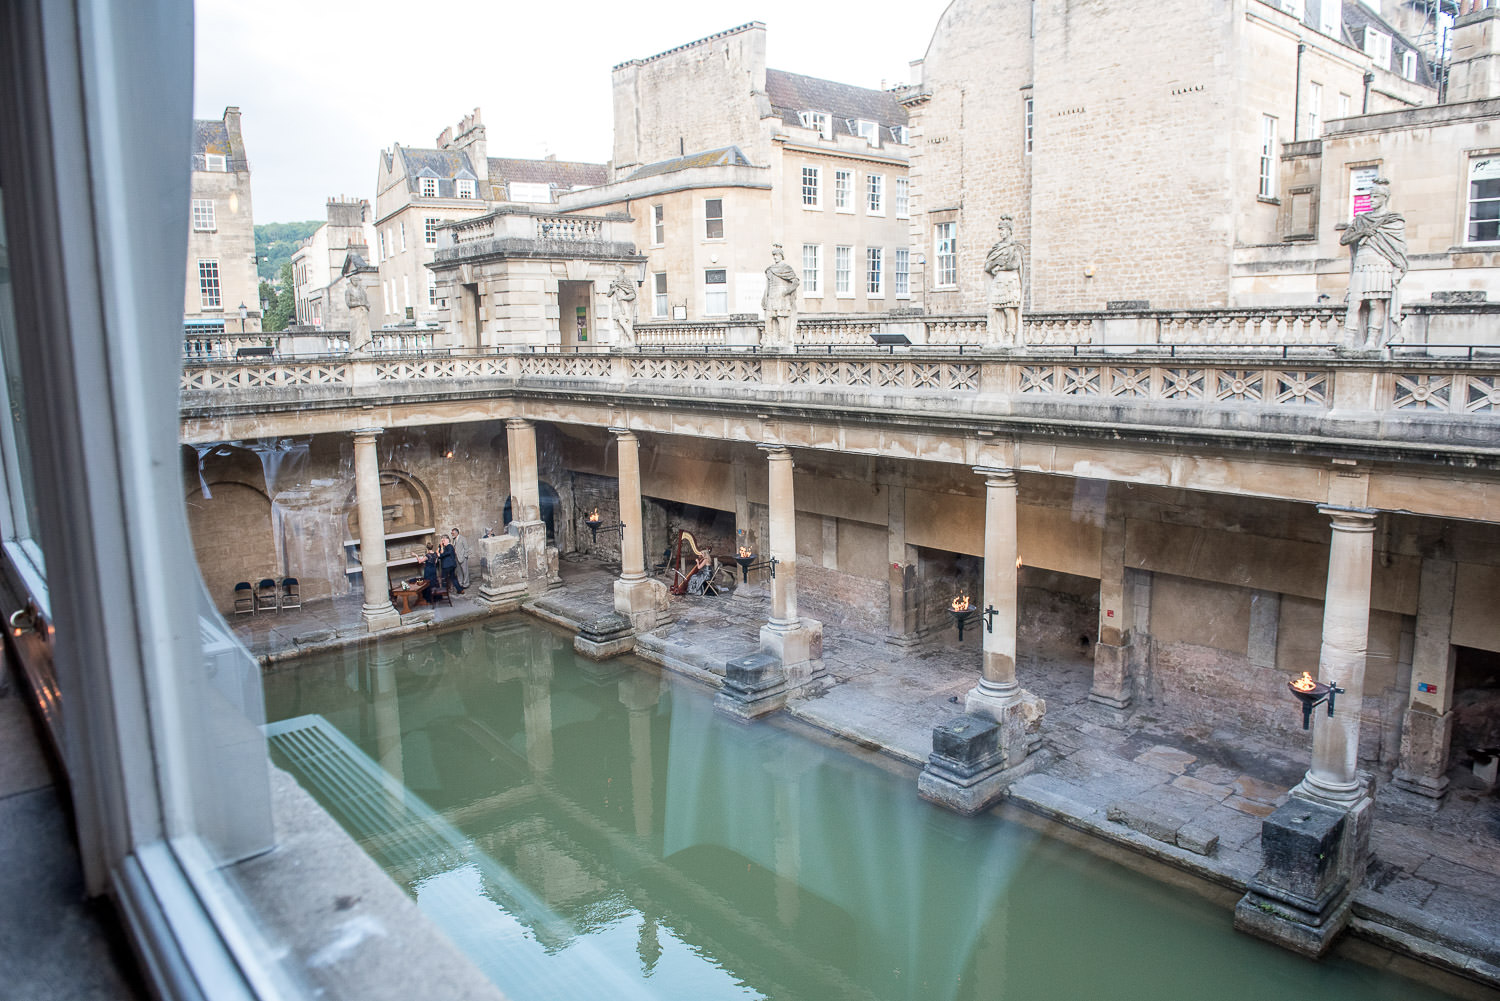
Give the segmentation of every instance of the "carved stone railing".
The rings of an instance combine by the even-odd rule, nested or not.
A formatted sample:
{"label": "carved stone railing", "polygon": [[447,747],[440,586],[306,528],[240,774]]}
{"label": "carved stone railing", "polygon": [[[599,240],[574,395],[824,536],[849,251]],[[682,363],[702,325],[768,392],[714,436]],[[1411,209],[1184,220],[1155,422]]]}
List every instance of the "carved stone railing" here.
{"label": "carved stone railing", "polygon": [[188,333],[184,341],[184,359],[213,359],[234,358],[243,349],[258,351],[268,348],[275,350],[276,334],[215,334]]}
{"label": "carved stone railing", "polygon": [[595,217],[561,215],[540,215],[535,217],[536,235],[537,239],[556,240],[571,242],[595,242],[603,239],[605,219]]}
{"label": "carved stone railing", "polygon": [[358,394],[399,392],[401,398],[440,398],[448,392],[518,392],[555,385],[570,392],[630,393],[702,404],[716,401],[709,386],[735,387],[723,401],[732,404],[816,403],[820,392],[836,393],[840,405],[847,405],[852,394],[868,394],[867,405],[935,413],[947,408],[1011,414],[1036,407],[1049,414],[1117,422],[1119,406],[1145,405],[1131,420],[1180,426],[1222,412],[1208,423],[1238,422],[1227,415],[1280,414],[1295,418],[1364,413],[1468,420],[1500,418],[1500,362],[1404,354],[1391,358],[1349,358],[1314,349],[1270,355],[1249,349],[1235,353],[1164,345],[1123,356],[1107,347],[1077,348],[1061,359],[1048,348],[1007,352],[929,346],[889,350],[870,345],[812,352],[723,348],[572,353],[519,351],[309,359],[211,359],[186,362],[182,382],[184,408],[207,414],[219,406],[294,407],[308,387],[337,387],[356,409]]}
{"label": "carved stone railing", "polygon": [[635,331],[637,344],[647,347],[720,346],[726,343],[727,324],[707,322],[701,323],[674,322],[666,323],[637,324]]}

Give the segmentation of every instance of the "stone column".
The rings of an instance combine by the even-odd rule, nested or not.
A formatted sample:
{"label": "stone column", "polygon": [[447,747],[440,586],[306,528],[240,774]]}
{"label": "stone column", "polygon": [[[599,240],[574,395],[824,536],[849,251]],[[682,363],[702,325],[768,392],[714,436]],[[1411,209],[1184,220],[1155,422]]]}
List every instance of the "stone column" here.
{"label": "stone column", "polygon": [[1452,728],[1452,701],[1456,662],[1451,641],[1452,619],[1456,580],[1456,563],[1443,559],[1424,559],[1421,570],[1408,707],[1402,721],[1399,762],[1393,778],[1398,787],[1430,798],[1440,798],[1446,791]]}
{"label": "stone column", "polygon": [[527,592],[534,595],[545,591],[554,581],[555,575],[546,542],[546,529],[541,517],[535,428],[531,421],[520,419],[510,419],[506,421],[508,460],[511,496],[511,522],[507,529],[520,539],[521,556],[525,560]]}
{"label": "stone column", "polygon": [[969,692],[965,704],[965,713],[1001,720],[1005,709],[1018,701],[1021,690],[1016,678],[1015,663],[1016,655],[1018,558],[1017,535],[1017,479],[1013,470],[974,466],[975,471],[985,477],[986,505],[984,548],[984,579],[981,610],[991,606],[996,609],[992,627],[980,620],[980,632],[983,638],[982,674],[977,686]]}
{"label": "stone column", "polygon": [[1321,707],[1313,715],[1313,752],[1311,768],[1293,793],[1336,808],[1351,809],[1368,795],[1356,772],[1359,729],[1367,648],[1375,513],[1369,510],[1320,506],[1318,510],[1331,518],[1332,531],[1318,674],[1318,679],[1347,690],[1336,699],[1336,714],[1331,719]]}
{"label": "stone column", "polygon": [[379,461],[375,443],[382,428],[365,428],[354,431],[354,457],[358,518],[360,529],[360,561],[364,587],[363,617],[368,629],[372,631],[400,625],[400,616],[390,601],[385,542],[383,507],[379,477]]}
{"label": "stone column", "polygon": [[625,527],[621,531],[622,574],[614,585],[614,606],[617,614],[629,618],[632,631],[638,634],[656,628],[667,607],[666,588],[661,582],[650,579],[645,571],[643,534],[644,530],[639,455],[639,442],[635,434],[626,428],[612,427],[618,446],[618,481],[620,518]]}
{"label": "stone column", "polygon": [[652,734],[652,720],[662,695],[662,680],[654,675],[638,673],[629,675],[618,682],[618,697],[628,714],[632,810],[636,836],[648,839],[652,834],[654,815]]}
{"label": "stone column", "polygon": [[1121,710],[1131,703],[1130,653],[1127,647],[1131,626],[1126,591],[1125,549],[1126,522],[1116,496],[1118,487],[1111,485],[1106,503],[1106,517],[1101,538],[1098,637],[1095,647],[1093,681],[1088,700]]}
{"label": "stone column", "polygon": [[823,677],[822,646],[822,627],[819,621],[799,618],[797,603],[797,562],[795,528],[795,503],[793,483],[793,460],[788,449],[781,445],[762,445],[768,456],[769,556],[775,559],[775,576],[771,581],[771,619],[761,630],[762,648],[778,657],[785,672],[787,688],[792,689]]}
{"label": "stone column", "polygon": [[404,783],[404,769],[401,722],[395,673],[395,663],[402,651],[395,641],[386,640],[375,644],[369,651],[369,673],[375,744],[375,760],[397,783]]}

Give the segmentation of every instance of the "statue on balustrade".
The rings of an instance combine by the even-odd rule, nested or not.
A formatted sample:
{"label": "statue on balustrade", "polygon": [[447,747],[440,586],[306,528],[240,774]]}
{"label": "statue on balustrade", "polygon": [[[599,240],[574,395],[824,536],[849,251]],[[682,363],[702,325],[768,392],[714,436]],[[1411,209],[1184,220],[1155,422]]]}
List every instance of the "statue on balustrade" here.
{"label": "statue on balustrade", "polygon": [[611,317],[617,330],[616,347],[633,347],[635,343],[634,330],[638,287],[634,279],[627,276],[625,266],[617,266],[616,275],[612,280],[607,294],[610,302]]}
{"label": "statue on balustrade", "polygon": [[762,343],[767,346],[790,346],[794,343],[796,326],[797,302],[801,280],[795,269],[785,263],[781,244],[775,244],[772,249],[773,263],[766,270],[766,287],[762,301],[762,308],[765,314],[765,331]]}
{"label": "statue on balustrade", "polygon": [[1399,293],[1400,284],[1408,268],[1404,217],[1386,210],[1390,194],[1390,181],[1378,177],[1373,183],[1370,194],[1370,211],[1356,215],[1341,237],[1340,244],[1352,247],[1351,270],[1342,348],[1352,350],[1379,351],[1396,338],[1402,320]]}
{"label": "statue on balustrade", "polygon": [[1021,316],[1024,258],[1023,247],[1013,239],[1013,219],[1009,216],[1002,216],[998,222],[999,240],[991,247],[983,269],[991,278],[988,300],[988,343],[993,346],[1013,347],[1021,343]]}
{"label": "statue on balustrade", "polygon": [[345,302],[350,312],[350,324],[349,347],[351,352],[362,352],[368,350],[372,341],[372,337],[369,316],[369,302],[367,293],[361,282],[359,272],[347,274],[347,285],[345,295]]}

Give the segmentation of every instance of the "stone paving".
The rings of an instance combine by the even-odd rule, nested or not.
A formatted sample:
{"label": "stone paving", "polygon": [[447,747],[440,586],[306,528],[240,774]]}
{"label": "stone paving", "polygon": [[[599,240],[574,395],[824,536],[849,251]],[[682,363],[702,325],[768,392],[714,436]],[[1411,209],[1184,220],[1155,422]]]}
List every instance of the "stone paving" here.
{"label": "stone paving", "polygon": [[[1046,700],[1042,749],[1010,788],[1009,799],[1051,819],[1240,890],[1260,867],[1260,824],[1303,776],[1310,747],[1288,747],[1255,734],[1214,729],[1149,700],[1122,712],[1087,702],[1093,663],[1020,657],[1017,674],[1023,686]],[[1387,785],[1380,775],[1370,869],[1355,901],[1355,929],[1391,947],[1432,958],[1492,986],[1500,986],[1500,797],[1456,782],[1440,809]],[[976,632],[960,643],[949,629],[907,649],[841,625],[840,609],[802,599],[799,611],[823,622],[827,684],[821,692],[790,700],[786,712],[816,727],[919,768],[928,758],[933,727],[962,712],[963,696],[977,681],[981,647]],[[754,587],[722,597],[672,597],[669,621],[637,641],[637,654],[712,685],[722,679],[725,661],[754,651],[769,613],[769,593]],[[260,655],[346,641],[359,633],[359,600],[350,599],[283,613],[283,621],[235,621],[236,632]],[[612,585],[618,569],[590,557],[564,559],[561,570],[565,585],[527,604],[528,611],[569,629],[613,610]],[[486,614],[471,593],[405,627],[424,628]]]}

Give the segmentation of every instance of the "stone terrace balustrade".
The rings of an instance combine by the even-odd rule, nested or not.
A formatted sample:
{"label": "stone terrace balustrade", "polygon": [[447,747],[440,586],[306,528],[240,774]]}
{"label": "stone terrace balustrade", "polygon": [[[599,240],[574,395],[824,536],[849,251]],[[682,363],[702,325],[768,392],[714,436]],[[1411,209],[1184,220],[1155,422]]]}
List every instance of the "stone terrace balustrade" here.
{"label": "stone terrace balustrade", "polygon": [[629,241],[628,217],[618,214],[591,216],[542,213],[523,206],[503,206],[481,216],[445,223],[439,226],[439,246],[433,258],[439,263],[470,260],[495,255],[582,257],[629,257],[635,254],[634,244]]}

